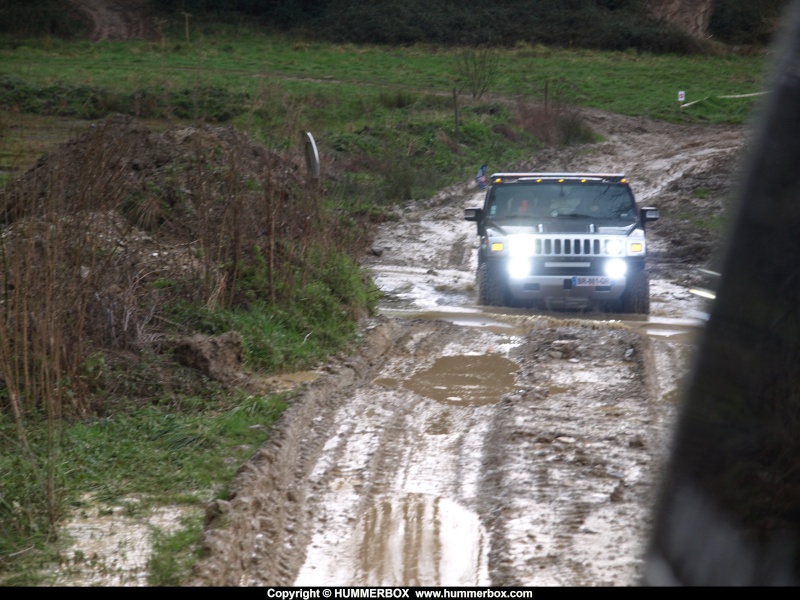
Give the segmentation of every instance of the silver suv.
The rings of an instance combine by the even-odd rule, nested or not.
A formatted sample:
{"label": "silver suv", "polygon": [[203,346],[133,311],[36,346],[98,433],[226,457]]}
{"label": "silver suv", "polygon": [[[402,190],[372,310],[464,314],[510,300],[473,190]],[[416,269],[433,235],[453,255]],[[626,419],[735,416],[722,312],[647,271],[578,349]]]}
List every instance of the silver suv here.
{"label": "silver suv", "polygon": [[480,243],[478,259],[479,304],[500,306],[535,305],[550,309],[595,309],[627,313],[649,313],[649,277],[645,265],[646,253],[645,224],[658,219],[658,210],[653,207],[637,208],[633,194],[623,174],[583,173],[494,173],[489,179],[483,207],[465,209],[464,219],[476,222]]}

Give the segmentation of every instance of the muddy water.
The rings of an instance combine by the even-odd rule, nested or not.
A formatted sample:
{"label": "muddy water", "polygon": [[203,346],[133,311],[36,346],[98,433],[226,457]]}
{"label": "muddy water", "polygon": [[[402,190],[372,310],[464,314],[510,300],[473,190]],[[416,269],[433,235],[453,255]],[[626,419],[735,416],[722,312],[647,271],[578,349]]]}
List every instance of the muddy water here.
{"label": "muddy water", "polygon": [[[351,537],[336,546],[336,556],[325,553],[312,553],[296,580],[295,585],[349,585],[372,586],[467,585],[477,586],[489,584],[488,569],[489,536],[481,524],[478,515],[449,499],[434,495],[417,493],[382,497],[369,506],[355,525]],[[346,555],[350,560],[341,560]]]}
{"label": "muddy water", "polygon": [[534,330],[552,336],[549,318],[526,314],[503,315],[500,311],[463,326],[438,318],[408,318],[412,330],[382,366],[381,373],[356,389],[329,420],[335,424],[307,481],[313,490],[311,534],[302,565],[290,585],[418,585],[425,586],[630,584],[635,581],[646,506],[638,498],[649,489],[651,426],[660,419],[643,399],[641,375],[626,326],[616,323],[588,326],[572,320],[566,339],[555,338],[541,349]]}
{"label": "muddy water", "polygon": [[447,356],[438,358],[430,368],[421,371],[404,381],[399,381],[389,378],[379,378],[375,383],[389,387],[403,387],[416,393],[450,405],[467,406],[476,406],[498,402],[504,394],[514,390],[515,373],[518,369],[517,364],[506,358],[493,355],[472,355],[470,356]]}
{"label": "muddy water", "polygon": [[[477,261],[477,237],[474,223],[463,221],[463,209],[482,205],[482,193],[461,195],[437,208],[433,208],[391,226],[378,233],[374,246],[377,254],[366,261],[366,266],[371,270],[376,284],[383,294],[380,309],[384,315],[402,318],[442,319],[461,325],[504,327],[517,316],[548,315],[558,318],[573,317],[598,321],[620,321],[655,338],[692,344],[707,315],[707,302],[684,287],[665,279],[650,279],[651,310],[649,315],[613,315],[598,313],[549,313],[529,310],[478,306],[477,301],[476,279]],[[654,192],[643,188],[637,192],[644,196]]]}
{"label": "muddy water", "polygon": [[[515,575],[506,580],[532,585],[574,584],[580,577],[627,585],[634,581],[637,567],[636,527],[641,527],[644,507],[614,498],[625,487],[646,486],[646,458],[618,453],[614,440],[628,436],[628,419],[649,427],[652,422],[635,386],[627,393],[624,387],[638,378],[624,354],[588,360],[572,341],[554,341],[547,354],[554,364],[534,366],[516,356],[533,331],[562,323],[595,322],[599,330],[634,329],[652,337],[663,389],[677,389],[669,374],[681,371],[674,365],[686,359],[702,319],[690,315],[669,317],[652,315],[625,319],[623,315],[544,315],[525,310],[463,306],[426,311],[399,310],[396,303],[382,311],[420,327],[367,387],[362,387],[333,420],[339,424],[310,480],[326,487],[315,499],[317,522],[303,564],[292,585],[388,585],[457,586],[492,585],[506,577],[490,566],[494,545],[512,543],[518,556],[510,560]],[[506,434],[542,418],[530,412],[533,397],[550,399],[540,409],[557,430],[529,451]],[[503,488],[487,487],[487,460],[496,451],[510,463]],[[601,468],[602,476],[587,478],[568,463],[585,461],[614,464]],[[500,538],[486,527],[500,511],[511,515]],[[521,399],[520,414],[509,423],[498,417],[498,406],[516,406]],[[570,561],[590,562],[579,576],[560,563],[567,552]],[[640,433],[633,427],[628,445],[638,448]],[[614,539],[611,559],[603,548],[605,539]],[[537,460],[546,475],[527,472]],[[487,500],[495,494],[503,500]]]}
{"label": "muddy water", "polygon": [[70,550],[64,554],[58,565],[42,574],[48,585],[85,587],[108,586],[148,586],[147,566],[153,547],[153,532],[168,534],[180,528],[183,518],[193,516],[198,510],[184,506],[160,507],[153,509],[136,509],[143,499],[135,497],[124,498],[120,505],[109,506],[88,494],[82,501],[87,509],[76,511],[63,526],[62,537],[69,542]]}

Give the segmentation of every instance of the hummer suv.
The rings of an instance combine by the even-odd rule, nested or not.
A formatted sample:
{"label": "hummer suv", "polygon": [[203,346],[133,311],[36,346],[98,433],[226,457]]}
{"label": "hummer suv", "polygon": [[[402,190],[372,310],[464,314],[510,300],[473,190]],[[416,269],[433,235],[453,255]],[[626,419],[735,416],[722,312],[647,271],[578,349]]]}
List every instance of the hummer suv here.
{"label": "hummer suv", "polygon": [[658,219],[657,207],[638,208],[627,180],[623,174],[585,173],[495,173],[489,178],[483,208],[465,208],[464,219],[477,222],[477,233],[480,239],[477,274],[480,304],[498,306],[537,305],[554,310],[602,310],[627,313],[649,313],[649,277],[646,267],[645,224]]}

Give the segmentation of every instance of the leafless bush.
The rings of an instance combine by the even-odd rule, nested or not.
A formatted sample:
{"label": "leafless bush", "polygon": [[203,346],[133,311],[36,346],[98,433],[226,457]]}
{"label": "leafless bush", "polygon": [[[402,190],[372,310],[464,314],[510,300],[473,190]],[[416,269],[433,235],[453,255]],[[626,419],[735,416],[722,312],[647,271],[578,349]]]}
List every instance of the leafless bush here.
{"label": "leafless bush", "polygon": [[594,134],[581,115],[579,111],[566,102],[563,86],[545,84],[542,101],[538,103],[518,102],[515,111],[515,119],[518,126],[549,145],[566,145],[582,143],[593,141]]}
{"label": "leafless bush", "polygon": [[478,100],[489,90],[497,78],[500,66],[500,59],[498,54],[490,48],[483,47],[467,48],[460,51],[456,57],[455,73],[462,84],[471,94],[472,98]]}

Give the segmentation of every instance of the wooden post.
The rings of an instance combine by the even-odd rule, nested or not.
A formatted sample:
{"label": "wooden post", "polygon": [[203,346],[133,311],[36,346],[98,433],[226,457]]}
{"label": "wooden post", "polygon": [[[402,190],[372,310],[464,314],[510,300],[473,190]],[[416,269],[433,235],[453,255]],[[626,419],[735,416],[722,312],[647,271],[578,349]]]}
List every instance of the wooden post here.
{"label": "wooden post", "polygon": [[184,12],[183,14],[185,18],[185,34],[187,43],[190,42],[189,23],[189,19],[192,15],[189,13]]}
{"label": "wooden post", "polygon": [[454,118],[455,124],[454,131],[456,139],[458,139],[459,133],[459,116],[457,99],[458,93],[456,88],[453,88],[454,113]]}

